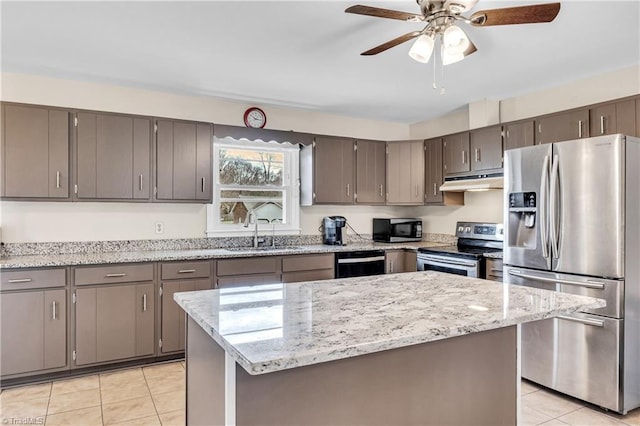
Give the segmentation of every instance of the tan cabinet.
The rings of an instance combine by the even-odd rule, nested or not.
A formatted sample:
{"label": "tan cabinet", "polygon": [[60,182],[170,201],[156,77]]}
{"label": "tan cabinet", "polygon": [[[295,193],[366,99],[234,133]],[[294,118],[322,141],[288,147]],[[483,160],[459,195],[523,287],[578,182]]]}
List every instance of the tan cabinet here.
{"label": "tan cabinet", "polygon": [[314,138],[313,149],[313,171],[314,177],[313,202],[320,204],[353,204],[355,192],[355,161],[354,140],[346,138],[328,137],[319,136]]}
{"label": "tan cabinet", "polygon": [[597,136],[620,133],[632,136],[636,134],[636,100],[632,99],[627,101],[614,102],[601,105],[595,107],[590,110],[590,136]]}
{"label": "tan cabinet", "polygon": [[470,132],[470,137],[471,171],[483,172],[495,170],[502,168],[503,153],[502,132],[502,126],[498,125],[479,129],[475,129]]}
{"label": "tan cabinet", "polygon": [[460,173],[468,172],[471,170],[469,153],[470,147],[470,139],[469,132],[464,132],[443,137],[443,168],[446,175]]}
{"label": "tan cabinet", "polygon": [[402,249],[396,250],[385,250],[385,273],[387,274],[409,272],[415,272],[417,269],[417,253],[414,251],[409,251]]}
{"label": "tan cabinet", "polygon": [[61,370],[67,368],[67,307],[66,273],[64,269],[47,269],[3,272],[1,277],[0,310],[0,374],[3,378],[14,375],[26,375]]}
{"label": "tan cabinet", "polygon": [[287,283],[305,281],[333,279],[335,276],[335,257],[333,253],[323,253],[319,254],[298,255],[284,256],[282,259],[282,282]]}
{"label": "tan cabinet", "polygon": [[263,257],[228,259],[223,259],[216,261],[216,288],[220,288],[236,286],[279,283],[281,274],[281,257],[277,256],[265,256]]}
{"label": "tan cabinet", "polygon": [[155,355],[155,297],[154,264],[138,264],[136,265],[116,265],[74,268],[75,338],[75,366],[83,366],[96,363],[103,363]]}
{"label": "tan cabinet", "polygon": [[501,282],[503,281],[503,263],[501,259],[488,258],[486,261],[486,279]]}
{"label": "tan cabinet", "polygon": [[386,146],[385,142],[380,141],[356,140],[356,203],[372,205],[385,203],[386,183]]}
{"label": "tan cabinet", "polygon": [[412,141],[407,141],[391,142],[387,143],[387,174],[386,178],[387,186],[387,205],[420,205],[424,204],[424,169],[425,165],[424,160],[424,143],[421,139]]}
{"label": "tan cabinet", "polygon": [[205,261],[166,262],[160,264],[161,283],[159,292],[161,313],[160,334],[160,353],[167,353],[185,350],[185,340],[186,314],[174,301],[174,294],[178,292],[204,290],[213,288],[213,282],[211,270],[212,261]]}
{"label": "tan cabinet", "polygon": [[443,172],[443,138],[436,138],[425,141],[425,205],[464,205],[464,194],[461,192],[440,192],[440,186],[444,183]]}
{"label": "tan cabinet", "polygon": [[201,123],[166,120],[156,120],[156,190],[155,201],[175,201],[210,202],[213,194],[212,183],[212,125],[208,123]]}
{"label": "tan cabinet", "polygon": [[533,120],[504,124],[504,150],[520,148],[529,146],[533,146],[535,141],[534,124]]}
{"label": "tan cabinet", "polygon": [[76,147],[74,156],[76,167],[76,199],[81,200],[105,199],[122,200],[137,200],[146,201],[150,199],[151,179],[151,120],[147,118],[105,113],[79,112],[76,116]]}
{"label": "tan cabinet", "polygon": [[550,143],[590,137],[589,131],[590,127],[589,122],[589,109],[581,109],[573,111],[564,112],[543,117],[536,119],[536,144]]}
{"label": "tan cabinet", "polygon": [[64,199],[69,197],[69,189],[70,115],[68,111],[46,107],[6,104],[2,104],[2,135],[1,139],[2,171],[2,181],[0,187],[0,196],[10,198],[23,198]]}

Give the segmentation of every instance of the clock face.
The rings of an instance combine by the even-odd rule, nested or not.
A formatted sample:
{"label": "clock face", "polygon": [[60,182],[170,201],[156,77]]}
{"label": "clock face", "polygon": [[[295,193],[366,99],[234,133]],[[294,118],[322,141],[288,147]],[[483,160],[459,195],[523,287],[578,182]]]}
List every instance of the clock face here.
{"label": "clock face", "polygon": [[244,118],[245,126],[253,128],[263,128],[266,124],[266,115],[261,109],[257,108],[249,108],[245,113]]}

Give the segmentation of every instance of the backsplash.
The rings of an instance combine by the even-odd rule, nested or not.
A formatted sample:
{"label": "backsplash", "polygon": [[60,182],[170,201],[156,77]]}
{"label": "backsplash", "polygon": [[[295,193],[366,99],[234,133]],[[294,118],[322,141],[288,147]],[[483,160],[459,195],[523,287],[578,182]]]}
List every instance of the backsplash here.
{"label": "backsplash", "polygon": [[[237,247],[248,247],[252,245],[253,237],[228,237],[146,240],[93,241],[83,242],[53,242],[31,243],[5,243],[0,250],[0,257],[29,255],[66,254],[118,252],[168,250],[192,250]],[[313,245],[322,244],[322,235],[302,235],[300,236],[275,236],[275,245],[280,246]],[[427,234],[423,237],[424,241],[452,244],[456,244],[456,237],[448,234]],[[372,235],[363,233],[360,237],[353,235],[347,235],[347,243],[372,242]],[[271,237],[265,237],[264,245],[271,245]]]}

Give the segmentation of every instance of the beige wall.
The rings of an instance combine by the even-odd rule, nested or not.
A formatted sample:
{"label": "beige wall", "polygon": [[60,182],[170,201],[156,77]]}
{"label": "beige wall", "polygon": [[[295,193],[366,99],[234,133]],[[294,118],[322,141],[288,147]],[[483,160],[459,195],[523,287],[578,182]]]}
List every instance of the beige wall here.
{"label": "beige wall", "polygon": [[[106,240],[203,237],[206,226],[206,208],[201,205],[177,205],[173,204],[13,202],[0,202],[1,239],[6,242],[29,242]],[[1,75],[0,100],[51,105],[208,121],[231,125],[242,125],[242,113],[250,104],[225,101],[211,98],[159,92],[117,86],[5,73]],[[428,233],[453,233],[456,221],[467,220],[502,222],[502,190],[480,193],[465,193],[465,207],[380,207],[358,206],[315,206],[301,208],[301,226],[303,234],[316,234],[322,217],[328,215],[344,215],[358,233],[371,233],[371,217],[421,217]],[[263,107],[267,113],[269,128],[314,133],[387,140],[427,138],[469,129],[469,110],[465,108],[438,119],[410,125],[342,117],[302,110],[272,107]],[[640,93],[640,66],[568,84],[564,86],[501,101],[501,117],[504,122]],[[154,224],[161,221],[165,228],[165,234],[155,234]]]}

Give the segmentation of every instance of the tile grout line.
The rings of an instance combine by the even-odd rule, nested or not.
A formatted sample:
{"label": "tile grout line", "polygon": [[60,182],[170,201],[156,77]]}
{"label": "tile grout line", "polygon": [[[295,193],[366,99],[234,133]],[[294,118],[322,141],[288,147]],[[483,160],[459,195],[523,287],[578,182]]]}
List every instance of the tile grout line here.
{"label": "tile grout line", "polygon": [[98,374],[98,378],[100,399],[100,404],[101,420],[101,424],[104,426],[104,414],[103,410],[102,391],[102,387],[101,376],[102,375]]}

